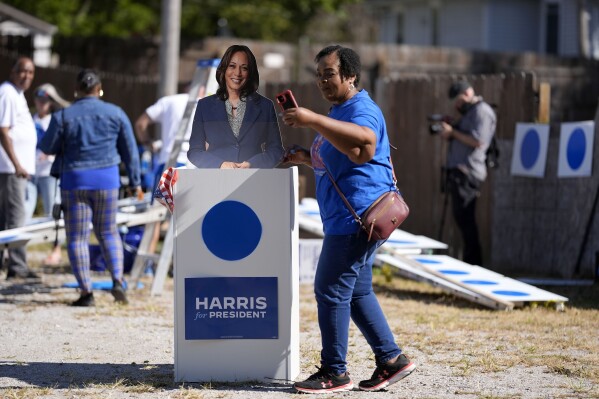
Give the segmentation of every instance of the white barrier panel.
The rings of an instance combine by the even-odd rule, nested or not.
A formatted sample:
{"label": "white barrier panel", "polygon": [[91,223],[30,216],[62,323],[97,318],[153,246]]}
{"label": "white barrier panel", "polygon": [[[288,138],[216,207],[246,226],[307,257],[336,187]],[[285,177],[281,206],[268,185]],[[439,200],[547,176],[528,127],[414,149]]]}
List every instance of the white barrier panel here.
{"label": "white barrier panel", "polygon": [[561,126],[558,165],[558,177],[586,177],[591,176],[594,144],[594,121],[583,121],[585,122],[563,123]]}
{"label": "white barrier panel", "polygon": [[544,177],[546,164],[549,136],[549,125],[543,124],[518,123],[516,129],[511,166],[511,174],[515,175],[540,178]]}
{"label": "white barrier panel", "polygon": [[190,170],[181,169],[174,191],[175,265],[175,380],[191,382],[206,381],[234,381],[280,379],[293,380],[299,373],[299,302],[297,202],[297,168],[279,169],[220,170],[216,169]]}
{"label": "white barrier panel", "polygon": [[322,248],[323,239],[299,239],[299,280],[300,284],[313,284],[315,277],[317,265]]}

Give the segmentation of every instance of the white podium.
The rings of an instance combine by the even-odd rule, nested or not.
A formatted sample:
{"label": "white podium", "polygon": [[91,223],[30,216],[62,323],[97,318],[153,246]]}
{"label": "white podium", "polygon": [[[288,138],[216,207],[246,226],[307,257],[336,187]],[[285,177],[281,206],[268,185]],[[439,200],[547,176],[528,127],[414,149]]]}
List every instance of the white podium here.
{"label": "white podium", "polygon": [[288,169],[252,169],[224,170],[214,169],[178,170],[178,180],[174,188],[174,226],[175,324],[175,380],[179,382],[263,380],[274,379],[294,380],[299,373],[299,272],[297,206],[298,173],[296,167]]}

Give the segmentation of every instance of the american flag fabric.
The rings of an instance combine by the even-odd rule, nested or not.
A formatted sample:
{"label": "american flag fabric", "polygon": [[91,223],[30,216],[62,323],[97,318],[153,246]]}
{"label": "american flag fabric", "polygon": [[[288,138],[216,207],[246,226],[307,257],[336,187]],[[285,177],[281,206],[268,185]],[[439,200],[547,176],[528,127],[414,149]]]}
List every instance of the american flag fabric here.
{"label": "american flag fabric", "polygon": [[168,208],[172,215],[174,209],[173,189],[178,177],[178,172],[176,168],[170,167],[164,171],[154,192],[154,197],[159,203]]}

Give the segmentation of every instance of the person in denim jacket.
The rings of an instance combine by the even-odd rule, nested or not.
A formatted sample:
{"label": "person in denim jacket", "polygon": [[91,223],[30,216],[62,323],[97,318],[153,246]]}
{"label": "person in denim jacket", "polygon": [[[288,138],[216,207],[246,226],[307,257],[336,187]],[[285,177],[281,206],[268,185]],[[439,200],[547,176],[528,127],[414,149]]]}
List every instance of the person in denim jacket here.
{"label": "person in denim jacket", "polygon": [[113,280],[112,293],[116,301],[124,304],[128,303],[123,284],[123,245],[116,225],[117,206],[120,184],[119,164],[123,161],[128,173],[130,188],[140,193],[140,160],[131,123],[123,110],[117,106],[100,100],[102,89],[100,78],[94,71],[85,68],[77,76],[76,100],[70,107],[55,113],[46,133],[39,144],[39,148],[46,154],[57,154],[52,170],[54,175],[59,174],[67,240],[67,248],[69,259],[81,290],[80,298],[71,305],[76,306],[94,306],[90,272],[89,240],[90,236],[89,225],[91,222]]}

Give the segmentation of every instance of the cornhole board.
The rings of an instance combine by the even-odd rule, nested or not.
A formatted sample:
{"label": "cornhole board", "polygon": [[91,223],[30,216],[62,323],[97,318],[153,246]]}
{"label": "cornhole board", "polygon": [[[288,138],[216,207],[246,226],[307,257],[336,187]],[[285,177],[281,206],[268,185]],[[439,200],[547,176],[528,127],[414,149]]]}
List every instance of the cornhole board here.
{"label": "cornhole board", "polygon": [[553,303],[558,310],[562,309],[568,298],[540,289],[536,287],[505,276],[479,266],[471,265],[446,255],[403,255],[389,255],[392,259],[384,258],[387,263],[400,269],[412,270],[417,269],[425,273],[427,277],[436,277],[432,281],[439,282],[442,289],[445,285],[451,290],[455,290],[456,286],[462,289],[461,292],[465,294],[469,291],[467,296],[459,295],[488,307],[496,309],[510,309],[534,302]]}

